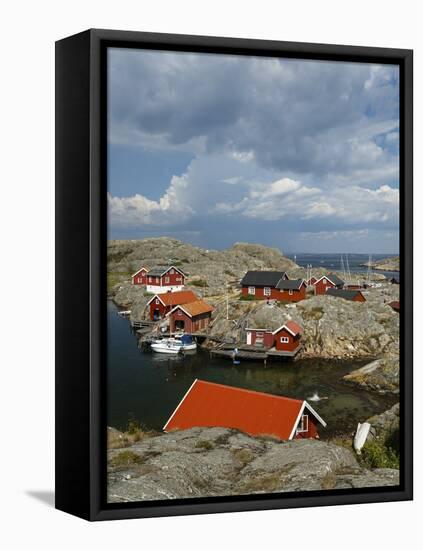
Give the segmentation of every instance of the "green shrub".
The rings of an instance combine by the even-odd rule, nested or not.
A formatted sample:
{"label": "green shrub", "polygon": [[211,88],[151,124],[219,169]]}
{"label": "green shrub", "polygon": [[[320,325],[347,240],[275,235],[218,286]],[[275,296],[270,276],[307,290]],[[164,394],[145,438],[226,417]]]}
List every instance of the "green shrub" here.
{"label": "green shrub", "polygon": [[112,466],[116,467],[120,467],[129,466],[136,464],[141,464],[143,461],[143,457],[136,453],[130,450],[126,450],[118,453],[114,456],[110,462]]}
{"label": "green shrub", "polygon": [[128,422],[126,432],[130,434],[134,434],[140,431],[141,431],[141,426],[139,422],[136,419],[132,418],[128,420]]}
{"label": "green shrub", "polygon": [[214,448],[214,446],[210,441],[204,440],[200,440],[195,443],[195,448],[205,450],[210,450]]}
{"label": "green shrub", "polygon": [[257,298],[253,295],[245,295],[241,294],[239,297],[240,300],[243,301],[255,301],[256,299]]}
{"label": "green shrub", "polygon": [[367,468],[373,469],[374,468],[388,468],[399,469],[400,464],[398,453],[393,449],[383,442],[378,440],[373,440],[366,443],[362,449],[359,458],[361,464]]}

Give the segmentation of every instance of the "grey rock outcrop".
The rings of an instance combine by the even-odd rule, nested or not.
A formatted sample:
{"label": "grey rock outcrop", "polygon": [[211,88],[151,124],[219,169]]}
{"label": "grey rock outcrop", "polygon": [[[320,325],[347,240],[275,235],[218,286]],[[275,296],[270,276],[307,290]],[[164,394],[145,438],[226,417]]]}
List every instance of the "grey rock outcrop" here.
{"label": "grey rock outcrop", "polygon": [[220,428],[193,428],[188,430],[173,432],[146,438],[125,449],[114,449],[109,451],[108,502],[129,502],[133,501],[277,492],[397,485],[399,481],[398,471],[389,469],[367,470],[361,467],[350,450],[333,444],[315,440],[281,441],[267,437],[251,437],[238,431]]}

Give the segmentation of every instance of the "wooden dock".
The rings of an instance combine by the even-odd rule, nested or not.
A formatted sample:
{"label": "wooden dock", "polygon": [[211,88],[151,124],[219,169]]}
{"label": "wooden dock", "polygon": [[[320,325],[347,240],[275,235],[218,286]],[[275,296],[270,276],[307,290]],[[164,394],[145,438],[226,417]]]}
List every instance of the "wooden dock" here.
{"label": "wooden dock", "polygon": [[131,324],[132,328],[137,329],[145,328],[150,327],[148,328],[153,329],[157,324],[157,322],[155,321],[146,320],[142,320],[140,321],[131,321]]}
{"label": "wooden dock", "polygon": [[235,355],[233,349],[220,349],[216,348],[210,350],[210,354],[213,356],[227,357],[227,358],[239,360],[242,359],[246,360],[263,361],[267,360],[267,353],[262,351],[263,352],[250,352],[238,349],[238,351]]}
{"label": "wooden dock", "polygon": [[[294,358],[300,350],[302,346],[301,345],[295,350],[291,352],[287,351],[280,351],[275,349],[275,347],[269,349],[261,347],[242,344],[238,345],[226,343],[221,343],[221,344],[209,350],[211,355],[211,356],[222,357],[238,360],[263,361],[266,365],[267,359],[290,358]],[[237,351],[235,354],[235,347]]]}

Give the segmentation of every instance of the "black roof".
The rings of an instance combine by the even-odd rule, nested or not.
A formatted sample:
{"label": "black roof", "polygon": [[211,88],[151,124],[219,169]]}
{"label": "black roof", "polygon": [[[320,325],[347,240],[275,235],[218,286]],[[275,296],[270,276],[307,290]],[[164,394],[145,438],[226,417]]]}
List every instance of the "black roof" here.
{"label": "black roof", "polygon": [[286,276],[286,273],[281,271],[248,271],[244,276],[241,281],[241,285],[246,286],[263,286],[276,287],[280,280]]}
{"label": "black roof", "polygon": [[295,289],[296,290],[300,289],[304,281],[302,279],[299,279],[295,280],[283,280],[279,281],[275,288],[277,288],[281,290],[291,290]]}
{"label": "black roof", "polygon": [[333,284],[337,285],[341,285],[343,286],[345,284],[343,280],[335,274],[334,273],[330,273],[324,276],[331,281],[332,281]]}
{"label": "black roof", "polygon": [[183,271],[178,268],[174,266],[155,266],[148,271],[147,275],[150,276],[160,276],[170,269],[173,268],[178,271],[184,274]]}
{"label": "black roof", "polygon": [[357,294],[361,294],[362,293],[358,290],[347,290],[332,288],[328,288],[326,292],[327,295],[331,295],[335,297],[340,297],[352,301]]}

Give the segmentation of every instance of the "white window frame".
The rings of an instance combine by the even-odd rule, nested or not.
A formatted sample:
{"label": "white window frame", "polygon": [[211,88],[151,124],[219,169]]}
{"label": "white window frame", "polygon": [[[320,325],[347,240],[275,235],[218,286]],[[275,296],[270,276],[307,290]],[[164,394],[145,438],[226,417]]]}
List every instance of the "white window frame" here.
{"label": "white window frame", "polygon": [[182,311],[179,309],[177,313],[178,316],[182,316]]}
{"label": "white window frame", "polygon": [[152,276],[148,277],[148,282],[151,283],[152,283],[152,277],[150,277]]}
{"label": "white window frame", "polygon": [[324,277],[322,280],[322,284],[326,285],[327,283],[327,281]]}
{"label": "white window frame", "polygon": [[286,336],[281,336],[280,339],[280,343],[284,344],[289,343],[289,338]]}
{"label": "white window frame", "polygon": [[170,281],[170,277],[166,276],[165,279],[165,283],[169,283]]}
{"label": "white window frame", "polygon": [[289,295],[293,295],[293,291],[291,288],[289,291]]}
{"label": "white window frame", "polygon": [[161,301],[157,298],[156,297],[155,303],[158,305],[160,302]]}
{"label": "white window frame", "polygon": [[174,269],[172,269],[168,272],[171,274],[174,274]]}
{"label": "white window frame", "polygon": [[264,287],[264,296],[271,296],[271,288],[269,287]]}
{"label": "white window frame", "polygon": [[300,420],[296,431],[298,432],[296,433],[303,433],[308,432],[309,428],[309,419],[308,414],[303,414]]}
{"label": "white window frame", "polygon": [[255,295],[255,290],[256,290],[254,286],[249,286],[248,289],[248,294],[251,295]]}

